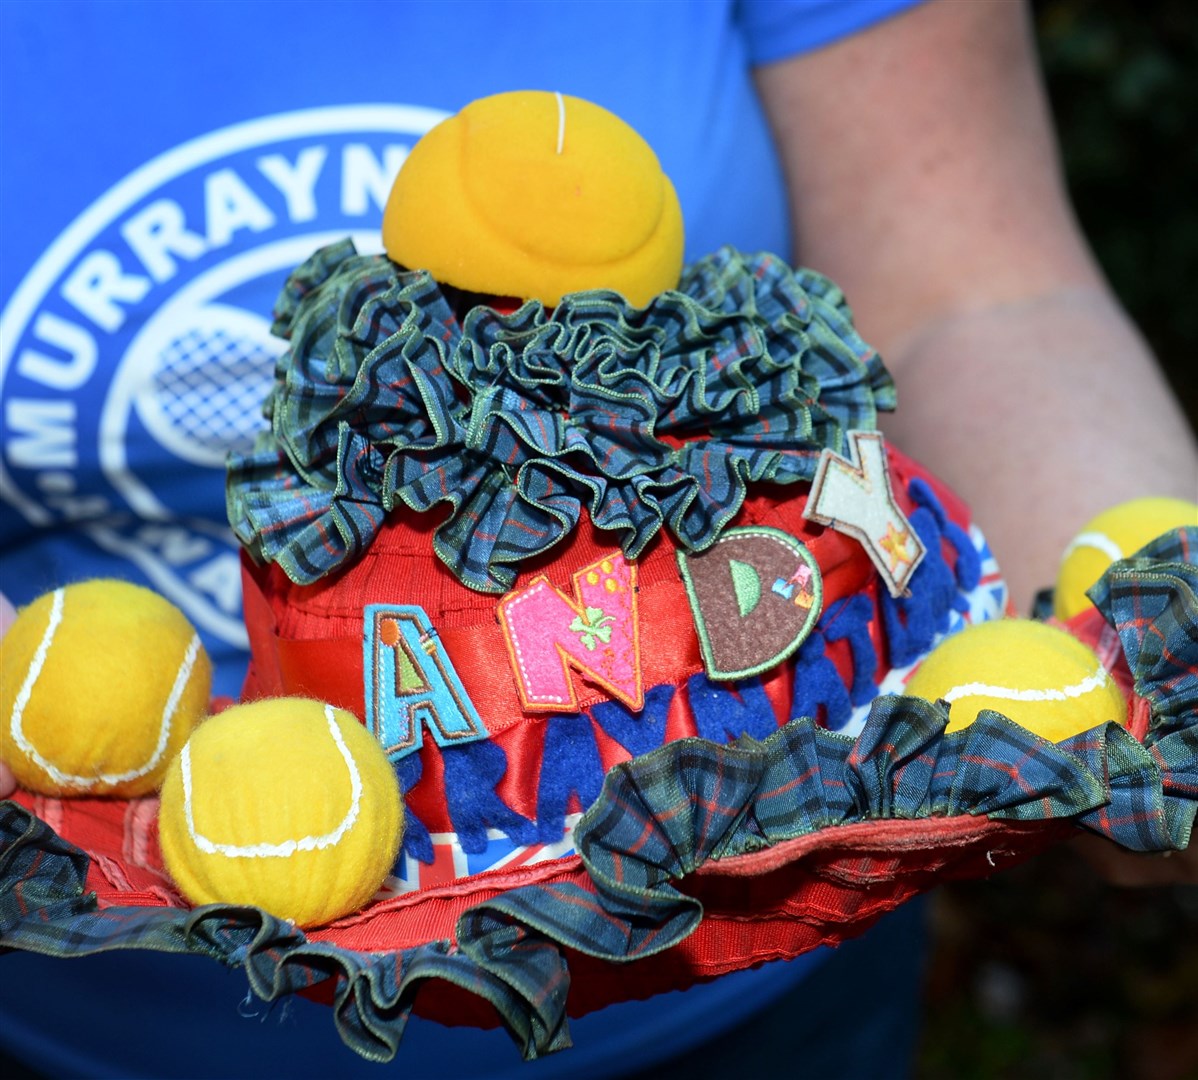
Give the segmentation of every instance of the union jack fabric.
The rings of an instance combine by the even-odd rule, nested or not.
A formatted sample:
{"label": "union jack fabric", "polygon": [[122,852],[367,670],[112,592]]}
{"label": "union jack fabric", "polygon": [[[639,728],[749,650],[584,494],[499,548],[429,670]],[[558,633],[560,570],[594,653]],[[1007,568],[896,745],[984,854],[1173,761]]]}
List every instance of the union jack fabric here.
{"label": "union jack fabric", "polygon": [[[984,838],[983,853],[1045,842],[1076,823],[1137,851],[1185,848],[1198,806],[1198,529],[1179,532],[1112,568],[1092,595],[1122,640],[1137,692],[1152,712],[1144,743],[1114,723],[1052,745],[992,712],[961,731],[945,734],[945,707],[903,696],[879,697],[855,739],[797,718],[765,739],[723,745],[694,738],[672,742],[610,770],[601,796],[573,828],[579,872],[506,891],[465,911],[454,939],[397,951],[341,948],[336,927],[309,936],[253,908],[212,905],[191,910],[153,902],[139,891],[136,905],[120,903],[121,890],[110,890],[103,905],[88,890],[90,857],[17,802],[0,803],[0,945],[64,957],[124,947],[205,953],[244,966],[255,995],[270,1000],[337,975],[333,1016],[344,1041],[365,1057],[383,1061],[394,1055],[417,987],[442,980],[493,1005],[528,1058],[569,1045],[566,1012],[575,965],[591,980],[621,980],[621,964],[637,959],[638,986],[667,959],[718,916],[689,885],[727,871],[746,905],[734,913],[735,937],[768,924],[768,947],[778,949],[779,912],[791,911],[788,933],[798,942],[820,921],[828,941],[859,927],[863,903],[874,915],[951,872],[986,873],[985,866],[962,870],[952,862],[968,838]],[[781,907],[752,892],[756,876],[785,873],[794,866]],[[820,844],[818,861],[808,865],[796,843]],[[733,950],[733,936],[710,941],[708,951]],[[122,840],[96,860],[123,859]],[[358,936],[370,911],[352,920]]]}
{"label": "union jack fabric", "polygon": [[484,872],[534,865],[574,854],[573,832],[581,814],[570,814],[565,817],[565,829],[561,840],[554,843],[519,844],[498,829],[486,829],[486,848],[480,852],[467,852],[455,832],[430,833],[433,856],[432,862],[424,863],[401,851],[393,874],[387,878],[380,896],[402,894],[430,888]]}
{"label": "union jack fabric", "polygon": [[[936,636],[927,652],[931,651],[943,640],[970,625],[1003,617],[1010,605],[1009,590],[987,541],[975,524],[969,527],[969,536],[977,553],[980,564],[980,575],[975,588],[961,590],[964,605],[949,609],[947,629]],[[880,695],[901,694],[922,662],[922,657],[916,661],[889,669],[877,684]],[[872,707],[871,702],[855,708],[848,724],[840,729],[843,733],[855,735],[863,729]]]}

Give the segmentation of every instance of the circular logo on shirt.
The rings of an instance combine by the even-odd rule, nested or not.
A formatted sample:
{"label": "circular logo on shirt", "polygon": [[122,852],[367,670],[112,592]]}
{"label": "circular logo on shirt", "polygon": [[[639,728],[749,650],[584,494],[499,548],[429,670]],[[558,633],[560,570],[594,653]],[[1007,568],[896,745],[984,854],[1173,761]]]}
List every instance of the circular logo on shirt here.
{"label": "circular logo on shirt", "polygon": [[119,573],[132,563],[150,584],[180,606],[211,643],[244,644],[237,550],[224,518],[224,462],[228,452],[246,450],[266,424],[262,410],[284,342],[271,335],[271,310],[289,272],[322,245],[351,235],[361,251],[379,251],[382,210],[395,173],[417,138],[447,114],[422,107],[361,105],[306,110],[256,119],[204,135],[150,160],[107,190],[56,238],[17,287],[0,316],[0,398],[3,402],[0,496],[9,507],[6,544],[32,529],[54,529],[71,538],[72,577]]}

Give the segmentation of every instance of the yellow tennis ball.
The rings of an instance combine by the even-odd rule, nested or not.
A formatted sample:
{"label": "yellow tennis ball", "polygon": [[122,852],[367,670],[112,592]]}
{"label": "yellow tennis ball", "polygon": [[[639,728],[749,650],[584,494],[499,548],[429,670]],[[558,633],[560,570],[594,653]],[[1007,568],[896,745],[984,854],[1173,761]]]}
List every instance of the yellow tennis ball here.
{"label": "yellow tennis ball", "polygon": [[1090,520],[1069,544],[1062,558],[1054,593],[1054,613],[1060,620],[1068,619],[1091,606],[1086,593],[1113,562],[1133,555],[1152,540],[1175,528],[1198,525],[1198,504],[1176,498],[1153,497],[1131,500],[1107,509]]}
{"label": "yellow tennis ball", "polygon": [[402,834],[403,806],[398,781],[381,745],[350,713],[309,699],[279,697],[233,707],[201,724],[172,765],[163,785],[159,818],[160,844],[165,865],[183,894],[194,904],[221,903],[253,905],[304,927],[322,924],[366,906],[394,863]]}
{"label": "yellow tennis ball", "polygon": [[643,305],[660,292],[677,286],[683,258],[683,221],[676,194],[651,148],[634,129],[611,113],[587,101],[547,92],[522,91],[495,95],[475,101],[428,132],[413,149],[395,179],[384,214],[383,241],[389,257],[408,268],[428,270],[438,281],[476,292],[537,299],[552,307],[567,293],[603,288],[619,291],[634,305]]}
{"label": "yellow tennis ball", "polygon": [[0,759],[10,767],[21,787],[44,794],[137,796],[156,790],[168,765],[208,709],[212,666],[193,627],[174,605],[150,589],[115,580],[92,580],[53,590],[22,609],[0,644]]}
{"label": "yellow tennis ball", "polygon": [[1126,701],[1092,649],[1062,630],[1033,620],[1009,619],[973,625],[944,640],[914,673],[905,692],[929,700],[946,700],[950,708],[948,732],[972,724],[981,709],[994,710],[1048,740],[1057,742],[1107,721],[1126,724]]}

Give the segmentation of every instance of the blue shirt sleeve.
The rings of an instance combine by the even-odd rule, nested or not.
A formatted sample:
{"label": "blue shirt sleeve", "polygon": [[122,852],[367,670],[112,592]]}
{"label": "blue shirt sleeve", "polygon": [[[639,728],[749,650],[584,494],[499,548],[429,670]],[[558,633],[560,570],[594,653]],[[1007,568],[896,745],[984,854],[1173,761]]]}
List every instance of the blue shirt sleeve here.
{"label": "blue shirt sleeve", "polygon": [[747,47],[749,60],[754,65],[765,64],[818,48],[863,29],[914,6],[924,0],[739,0],[737,15]]}

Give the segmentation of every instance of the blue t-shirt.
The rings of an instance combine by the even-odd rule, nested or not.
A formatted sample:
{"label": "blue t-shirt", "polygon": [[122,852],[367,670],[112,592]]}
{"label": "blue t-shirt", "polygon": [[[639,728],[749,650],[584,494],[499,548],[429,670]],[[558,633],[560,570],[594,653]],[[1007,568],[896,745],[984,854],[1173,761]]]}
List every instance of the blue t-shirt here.
{"label": "blue t-shirt", "polygon": [[[752,67],[823,45],[907,6],[914,0],[680,0],[654,3],[508,2],[140,2],[9,0],[0,7],[0,417],[0,590],[18,606],[56,585],[110,575],[149,584],[179,605],[200,631],[217,667],[216,691],[236,696],[246,667],[238,557],[224,517],[223,462],[228,449],[246,449],[262,422],[259,411],[281,343],[269,336],[269,313],[287,272],[320,244],[347,234],[377,251],[381,212],[394,172],[415,140],[436,121],[480,96],[511,89],[549,89],[593,100],[625,119],[652,144],[678,192],[686,223],[688,259],[729,242],[745,250],[789,251],[788,204],[782,174],[752,79]],[[579,1047],[542,1068],[579,1074],[614,1055],[643,1062],[713,1033],[794,983],[818,955],[652,1003],[617,1007],[574,1025]],[[227,998],[230,979],[187,972],[195,993],[180,997],[176,958],[120,957],[125,992],[187,1008],[222,1052],[254,1034]],[[40,1006],[5,973],[0,1039],[14,1039],[52,1071],[97,1071],[113,1041],[99,1000],[77,1010],[75,1049],[37,1033]],[[449,1057],[438,1069],[446,1076],[490,1071],[486,1046],[510,1056],[499,1034],[428,1039]],[[55,966],[56,995],[72,977]],[[291,1041],[304,1054],[302,1030]]]}

